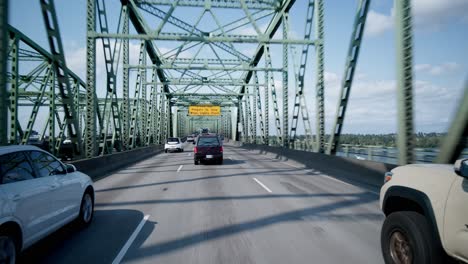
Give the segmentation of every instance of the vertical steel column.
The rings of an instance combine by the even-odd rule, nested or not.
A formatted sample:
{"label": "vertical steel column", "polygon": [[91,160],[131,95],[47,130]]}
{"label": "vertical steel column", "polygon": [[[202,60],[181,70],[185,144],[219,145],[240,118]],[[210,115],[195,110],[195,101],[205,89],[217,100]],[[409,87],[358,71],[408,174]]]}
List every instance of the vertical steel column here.
{"label": "vertical steel column", "polygon": [[[269,83],[268,72],[264,72],[265,76],[264,94],[265,108],[265,112],[264,127],[265,131],[264,136],[264,140],[263,144],[267,145],[268,147],[269,143]],[[266,68],[268,64],[265,58],[265,68]],[[264,49],[266,49],[266,45],[264,45]]]}
{"label": "vertical steel column", "polygon": [[[288,97],[289,99],[288,90],[288,75],[289,71],[288,62],[288,44],[284,43],[283,46],[283,65],[282,78],[283,84],[282,82],[283,96],[283,132],[282,145],[287,148],[289,148],[289,141],[288,137],[289,127],[289,118]],[[288,12],[283,12],[283,39],[286,40],[288,39],[289,25],[289,16]]]}
{"label": "vertical steel column", "polygon": [[[274,78],[274,73],[272,72],[266,71],[266,73],[269,77],[269,86],[271,86],[271,92],[273,104],[273,107],[275,119],[277,143],[282,146],[283,141],[282,138],[283,134],[281,130],[282,130],[279,111],[277,99],[276,88]],[[267,63],[267,67],[271,69],[272,68],[272,63],[270,51],[268,45],[266,45],[265,48],[265,59]]]}
{"label": "vertical steel column", "polygon": [[19,71],[18,66],[19,41],[16,35],[12,34],[10,36],[12,45],[11,50],[11,76],[10,99],[10,136],[9,138],[10,144],[17,144],[18,130],[18,91]]}
{"label": "vertical steel column", "polygon": [[[142,145],[145,146],[148,144],[147,137],[147,128],[148,112],[149,114],[147,107],[147,88],[148,86],[146,85],[147,79],[147,69],[143,67],[141,74],[142,94],[141,113],[142,119],[141,117],[142,125],[140,135]],[[146,52],[145,53],[142,62],[142,66],[146,66],[147,59]]]}
{"label": "vertical steel column", "polygon": [[96,113],[97,109],[95,109],[96,102],[95,101],[96,56],[96,39],[89,35],[95,33],[96,29],[96,4],[95,0],[87,0],[87,56],[86,87],[86,120],[85,143],[85,154],[88,159],[96,155]]}
{"label": "vertical steel column", "polygon": [[463,150],[467,146],[468,130],[468,79],[465,84],[465,87],[463,99],[460,102],[458,110],[456,115],[452,122],[451,126],[445,138],[440,146],[440,151],[435,162],[440,163],[452,163],[456,161],[460,156]]}
{"label": "vertical steel column", "polygon": [[412,33],[411,10],[410,0],[395,1],[396,36],[397,60],[397,87],[398,109],[398,138],[397,145],[399,152],[398,161],[400,165],[412,163],[414,159],[413,146],[414,148],[413,121],[413,91],[412,84],[413,80],[412,65]]}
{"label": "vertical steel column", "polygon": [[[130,131],[130,118],[129,111],[130,107],[129,82],[129,68],[123,67],[123,96],[122,94],[123,100],[122,106],[123,126],[123,146],[125,150],[129,149],[129,145],[130,137],[129,139]],[[123,20],[122,31],[123,34],[129,34],[129,23],[128,6],[122,0],[122,16]],[[129,39],[123,39],[123,55],[122,62],[125,66],[129,64]]]}
{"label": "vertical steel column", "polygon": [[165,137],[165,125],[166,127],[165,120],[165,114],[166,110],[165,103],[165,94],[163,90],[163,88],[161,85],[161,91],[162,91],[160,95],[160,107],[159,105],[160,112],[159,116],[160,120],[160,143],[163,144],[166,138]]}
{"label": "vertical steel column", "polygon": [[154,84],[156,81],[156,76],[157,74],[156,69],[153,69],[152,72],[151,82],[154,83],[151,85],[150,98],[149,107],[148,111],[149,117],[147,121],[147,132],[146,137],[147,137],[146,141],[146,145],[153,144],[155,143],[156,135],[156,124],[155,124],[157,116],[156,111],[157,92],[157,88],[156,84]]}
{"label": "vertical steel column", "polygon": [[337,150],[346,112],[353,80],[354,74],[357,64],[362,38],[364,31],[370,0],[360,0],[355,17],[354,25],[347,56],[344,75],[343,77],[337,109],[335,121],[330,136],[327,153],[335,155]]}
{"label": "vertical steel column", "polygon": [[255,85],[256,100],[257,98],[256,102],[258,110],[259,118],[260,133],[262,138],[262,144],[266,144],[266,138],[263,115],[261,100],[261,97],[259,83],[257,72],[255,70],[254,75],[254,76],[256,87]]}
{"label": "vertical steel column", "polygon": [[321,153],[325,153],[325,117],[324,113],[325,109],[324,104],[324,19],[323,0],[316,0],[315,9],[315,34],[316,40],[315,44],[316,52],[316,115],[317,139],[317,152]]}
{"label": "vertical steel column", "polygon": [[51,80],[50,78],[49,93],[49,115],[48,119],[49,127],[49,150],[53,155],[57,154],[56,151],[55,144],[56,146],[55,119],[56,110],[55,99],[55,74],[53,71],[52,76]]}
{"label": "vertical steel column", "polygon": [[0,0],[0,146],[8,144],[8,104],[7,77],[8,44],[8,4],[9,0]]}
{"label": "vertical steel column", "polygon": [[[257,100],[259,99],[257,91],[258,91],[258,83],[255,84],[257,85],[253,87],[253,110],[253,114],[252,127],[253,133],[252,135],[253,139],[252,143],[255,144],[257,144],[257,104],[258,104]],[[256,75],[254,72],[256,81],[258,81],[258,78],[257,80]]]}

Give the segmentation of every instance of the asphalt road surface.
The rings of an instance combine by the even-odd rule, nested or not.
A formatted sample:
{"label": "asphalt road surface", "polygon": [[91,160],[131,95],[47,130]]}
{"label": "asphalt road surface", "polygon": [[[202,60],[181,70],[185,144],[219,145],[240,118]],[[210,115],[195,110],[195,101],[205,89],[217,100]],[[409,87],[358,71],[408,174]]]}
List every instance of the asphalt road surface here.
{"label": "asphalt road surface", "polygon": [[95,183],[96,195],[95,218],[89,228],[79,229],[72,224],[63,228],[24,252],[20,258],[20,263],[164,263],[268,263],[383,263],[380,247],[380,229],[384,218],[378,207],[378,190],[372,190],[342,182],[314,170],[305,170],[297,163],[275,161],[234,146],[224,146],[224,165],[194,165],[192,145],[187,144],[183,153],[163,153],[119,171]]}

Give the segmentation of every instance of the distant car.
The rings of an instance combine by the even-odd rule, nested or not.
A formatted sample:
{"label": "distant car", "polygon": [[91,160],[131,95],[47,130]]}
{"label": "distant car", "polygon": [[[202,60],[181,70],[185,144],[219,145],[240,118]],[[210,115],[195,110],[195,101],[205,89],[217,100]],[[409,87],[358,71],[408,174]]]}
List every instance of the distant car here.
{"label": "distant car", "polygon": [[10,146],[0,147],[0,263],[15,263],[16,257],[21,251],[70,222],[74,220],[82,226],[88,226],[92,221],[94,209],[94,190],[91,178],[80,172],[72,164],[64,164],[52,155],[34,146],[23,145],[25,146]]}
{"label": "distant car", "polygon": [[209,132],[209,130],[207,129],[202,129],[202,134],[208,134]]}
{"label": "distant car", "polygon": [[199,135],[198,139],[194,148],[194,164],[197,165],[202,161],[214,161],[218,164],[223,164],[223,149],[222,144],[217,135]]}
{"label": "distant car", "polygon": [[173,151],[182,152],[184,151],[181,139],[176,137],[171,137],[166,140],[165,149],[166,154],[168,151],[173,152]]}
{"label": "distant car", "polygon": [[191,136],[187,136],[187,140],[185,141],[190,142],[194,142],[194,137],[192,134]]}

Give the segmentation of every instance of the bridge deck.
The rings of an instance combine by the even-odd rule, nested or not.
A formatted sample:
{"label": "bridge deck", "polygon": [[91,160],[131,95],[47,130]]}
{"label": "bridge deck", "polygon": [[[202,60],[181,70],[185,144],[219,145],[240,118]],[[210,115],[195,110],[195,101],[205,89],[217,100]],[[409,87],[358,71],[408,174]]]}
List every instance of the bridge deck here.
{"label": "bridge deck", "polygon": [[231,146],[225,146],[225,165],[193,165],[193,152],[161,154],[119,171],[95,183],[96,193],[96,209],[94,221],[90,227],[81,231],[69,225],[26,251],[19,262],[28,262],[33,258],[35,262],[54,263],[112,263],[146,214],[150,216],[125,255],[122,262],[133,263],[382,263],[379,235],[383,217],[378,207],[378,195],[376,191],[334,180],[317,171],[301,169],[298,165],[291,162],[273,161],[266,157]]}

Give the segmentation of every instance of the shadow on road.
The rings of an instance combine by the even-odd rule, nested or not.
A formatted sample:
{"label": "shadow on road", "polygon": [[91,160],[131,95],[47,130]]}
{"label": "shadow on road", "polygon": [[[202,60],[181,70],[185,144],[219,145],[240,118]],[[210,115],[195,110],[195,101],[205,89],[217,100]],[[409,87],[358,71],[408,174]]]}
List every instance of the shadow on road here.
{"label": "shadow on road", "polygon": [[[116,210],[96,210],[93,221],[89,227],[85,228],[80,228],[74,223],[68,224],[24,251],[18,258],[17,263],[111,263],[114,259],[140,222],[144,216],[142,212],[134,210],[129,210],[120,209]],[[153,230],[155,223],[147,221],[144,227],[147,230]],[[140,239],[147,239],[142,234],[139,235]],[[146,232],[147,236],[152,232]]]}

